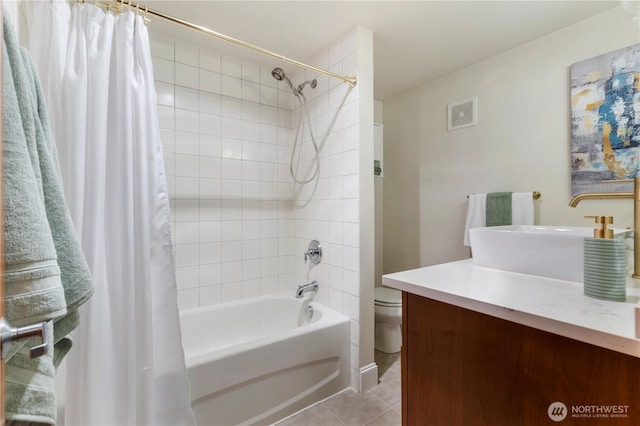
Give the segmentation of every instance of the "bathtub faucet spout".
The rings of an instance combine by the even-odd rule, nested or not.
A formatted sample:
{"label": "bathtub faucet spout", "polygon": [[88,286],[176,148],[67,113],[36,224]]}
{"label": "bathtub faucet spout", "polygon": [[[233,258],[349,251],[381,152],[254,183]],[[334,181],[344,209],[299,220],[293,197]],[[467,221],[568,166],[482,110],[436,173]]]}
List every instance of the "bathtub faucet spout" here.
{"label": "bathtub faucet spout", "polygon": [[319,287],[317,281],[313,281],[304,285],[299,285],[296,291],[296,298],[302,298],[305,293],[310,292],[312,291],[317,292]]}

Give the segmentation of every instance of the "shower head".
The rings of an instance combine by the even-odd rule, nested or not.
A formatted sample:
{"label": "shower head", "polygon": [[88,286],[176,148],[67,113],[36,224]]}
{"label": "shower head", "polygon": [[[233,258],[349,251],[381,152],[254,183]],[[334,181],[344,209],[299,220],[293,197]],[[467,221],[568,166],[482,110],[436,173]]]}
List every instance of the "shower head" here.
{"label": "shower head", "polygon": [[286,76],[282,68],[277,67],[272,70],[272,74],[275,79],[279,81],[283,81]]}
{"label": "shower head", "polygon": [[286,82],[292,91],[295,96],[299,96],[299,91],[295,89],[293,85],[291,82],[284,72],[282,68],[277,67],[272,70],[272,75],[276,80],[281,81],[286,81]]}

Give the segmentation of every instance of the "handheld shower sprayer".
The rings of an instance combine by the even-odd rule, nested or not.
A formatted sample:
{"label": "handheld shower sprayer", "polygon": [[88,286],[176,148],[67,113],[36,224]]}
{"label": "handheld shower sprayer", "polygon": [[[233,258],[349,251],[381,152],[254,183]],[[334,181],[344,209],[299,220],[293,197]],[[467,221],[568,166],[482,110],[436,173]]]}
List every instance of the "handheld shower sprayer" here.
{"label": "handheld shower sprayer", "polygon": [[[298,124],[294,140],[289,167],[291,176],[296,184],[306,184],[311,182],[319,176],[320,163],[319,156],[319,150],[311,126],[311,119],[308,111],[306,98],[303,93],[303,89],[309,84],[314,89],[317,85],[317,79],[308,80],[294,87],[282,68],[277,67],[272,70],[272,76],[277,80],[286,82],[298,100],[300,107],[298,111]],[[309,178],[302,178],[298,176],[297,170],[300,163],[302,142],[304,137],[305,116],[309,125],[309,133],[311,137],[311,141],[314,151],[315,167],[313,172]],[[297,153],[298,162],[294,171],[294,159]]]}
{"label": "handheld shower sprayer", "polygon": [[306,81],[300,84],[296,87],[294,87],[290,80],[286,75],[282,68],[277,67],[272,70],[272,75],[276,80],[281,81],[285,81],[288,85],[292,91],[297,98],[302,92],[302,91],[306,85],[310,85],[314,89],[317,85],[317,80],[315,79]]}
{"label": "handheld shower sprayer", "polygon": [[276,80],[281,81],[285,81],[291,89],[294,95],[297,96],[299,95],[299,92],[296,90],[291,82],[284,72],[282,68],[277,67],[272,70],[272,75]]}

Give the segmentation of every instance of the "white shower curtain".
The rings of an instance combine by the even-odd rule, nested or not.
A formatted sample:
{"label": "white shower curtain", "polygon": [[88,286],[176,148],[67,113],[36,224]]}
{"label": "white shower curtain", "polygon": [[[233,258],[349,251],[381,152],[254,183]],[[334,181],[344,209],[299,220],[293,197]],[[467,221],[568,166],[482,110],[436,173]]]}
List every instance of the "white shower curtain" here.
{"label": "white shower curtain", "polygon": [[68,6],[65,0],[26,4],[30,49],[41,74],[58,147],[67,200],[96,288],[94,296],[81,310],[81,324],[73,336],[74,345],[66,361],[66,370],[64,423],[68,425],[170,425],[193,424],[185,365],[181,343],[171,242],[169,201],[166,186],[147,28],[141,17],[132,12],[113,15],[91,4]]}

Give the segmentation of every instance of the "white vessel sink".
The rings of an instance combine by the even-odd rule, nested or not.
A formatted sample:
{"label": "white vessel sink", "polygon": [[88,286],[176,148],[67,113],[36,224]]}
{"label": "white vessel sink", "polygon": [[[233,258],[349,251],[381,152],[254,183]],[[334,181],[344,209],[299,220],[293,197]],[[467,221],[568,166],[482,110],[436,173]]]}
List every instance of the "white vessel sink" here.
{"label": "white vessel sink", "polygon": [[[584,237],[593,237],[593,227],[532,226],[512,225],[481,228],[474,228],[470,230],[470,240],[474,265],[496,269],[572,281],[583,282],[583,245]],[[614,231],[614,238],[623,238],[632,231],[618,229]]]}

